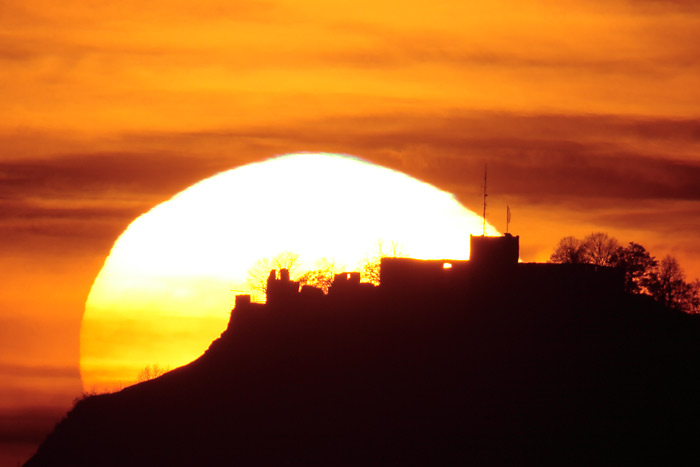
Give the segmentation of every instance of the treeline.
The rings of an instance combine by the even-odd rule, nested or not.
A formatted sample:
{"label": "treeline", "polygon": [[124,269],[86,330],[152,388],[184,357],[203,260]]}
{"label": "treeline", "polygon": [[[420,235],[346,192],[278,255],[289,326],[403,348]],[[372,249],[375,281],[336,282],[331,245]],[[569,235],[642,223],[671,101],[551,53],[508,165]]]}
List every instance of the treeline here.
{"label": "treeline", "polygon": [[700,282],[697,278],[691,282],[686,281],[686,276],[678,262],[673,256],[667,255],[662,260],[657,260],[640,244],[631,241],[627,246],[621,246],[618,240],[602,232],[597,232],[589,235],[582,240],[571,236],[562,238],[549,259],[551,263],[590,264],[621,268],[625,273],[625,290],[630,293],[647,295],[669,308],[690,313],[700,313]]}

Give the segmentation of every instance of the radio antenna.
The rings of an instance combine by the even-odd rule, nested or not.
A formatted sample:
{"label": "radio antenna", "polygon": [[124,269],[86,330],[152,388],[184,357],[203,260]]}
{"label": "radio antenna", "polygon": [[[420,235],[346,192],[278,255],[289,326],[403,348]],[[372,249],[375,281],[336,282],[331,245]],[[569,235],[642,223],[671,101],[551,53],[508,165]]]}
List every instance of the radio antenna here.
{"label": "radio antenna", "polygon": [[486,222],[486,217],[487,195],[487,165],[485,164],[484,174],[483,195],[483,216],[482,214],[483,221],[482,236],[485,236]]}

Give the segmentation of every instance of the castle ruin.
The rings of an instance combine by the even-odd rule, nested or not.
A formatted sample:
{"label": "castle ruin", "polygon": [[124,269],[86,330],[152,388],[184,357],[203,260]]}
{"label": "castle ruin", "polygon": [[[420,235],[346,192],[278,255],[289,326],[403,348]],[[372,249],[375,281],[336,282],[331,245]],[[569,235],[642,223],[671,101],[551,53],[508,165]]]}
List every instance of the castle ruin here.
{"label": "castle ruin", "polygon": [[[336,274],[327,294],[319,288],[292,281],[288,269],[272,270],[267,280],[267,295],[266,304],[274,307],[285,304],[302,302],[309,303],[327,300],[364,300],[376,295],[386,297],[401,297],[423,295],[442,296],[450,294],[470,292],[475,295],[485,290],[502,294],[530,294],[540,292],[573,299],[584,299],[593,295],[623,294],[624,288],[624,276],[622,272],[613,268],[582,264],[519,263],[519,236],[507,234],[501,236],[470,236],[470,260],[440,259],[426,260],[398,257],[381,257],[379,286],[361,282],[360,272],[345,272]],[[238,295],[236,299],[236,309],[253,307],[249,295]]]}

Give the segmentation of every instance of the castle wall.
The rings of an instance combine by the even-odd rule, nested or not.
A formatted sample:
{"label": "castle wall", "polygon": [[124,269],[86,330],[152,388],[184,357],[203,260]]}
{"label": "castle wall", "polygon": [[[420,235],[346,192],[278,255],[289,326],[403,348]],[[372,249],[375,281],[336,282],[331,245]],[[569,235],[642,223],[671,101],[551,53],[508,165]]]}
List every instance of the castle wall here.
{"label": "castle wall", "polygon": [[402,290],[415,292],[424,289],[433,289],[438,288],[449,282],[456,276],[462,275],[468,267],[468,261],[458,260],[422,260],[410,258],[392,258],[386,257],[381,259],[380,280],[380,288],[387,290]]}
{"label": "castle wall", "polygon": [[[624,292],[624,273],[616,269],[583,264],[518,263],[519,249],[519,237],[506,234],[501,237],[470,236],[471,259],[467,261],[446,259],[438,260],[423,260],[411,258],[382,257],[380,268],[380,290],[384,298],[398,300],[404,297],[460,297],[465,303],[489,297],[501,300],[517,301],[518,297],[535,297],[539,300],[585,300],[595,297],[613,297]],[[376,295],[376,289],[372,284],[362,283],[359,272],[346,272],[337,274],[327,296],[319,289],[307,285],[300,293],[299,283],[290,279],[288,271],[280,269],[279,274],[273,269],[268,280],[267,304],[303,303],[309,305],[331,299],[335,301],[361,301]],[[246,307],[245,299],[241,298],[241,306]]]}
{"label": "castle wall", "polygon": [[299,282],[290,280],[289,270],[285,269],[280,270],[279,278],[277,278],[277,271],[272,269],[267,281],[267,288],[266,293],[267,297],[266,302],[272,304],[285,302],[293,299],[298,295],[299,289]]}

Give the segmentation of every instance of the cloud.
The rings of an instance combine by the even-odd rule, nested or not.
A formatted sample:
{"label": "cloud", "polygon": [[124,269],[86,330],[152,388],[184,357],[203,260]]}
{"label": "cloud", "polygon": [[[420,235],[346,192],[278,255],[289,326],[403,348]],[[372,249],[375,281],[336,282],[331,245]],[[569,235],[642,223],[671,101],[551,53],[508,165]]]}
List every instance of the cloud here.
{"label": "cloud", "polygon": [[564,49],[554,50],[538,44],[518,50],[504,45],[472,46],[470,39],[457,36],[435,37],[435,32],[406,34],[389,39],[378,37],[375,44],[360,48],[320,51],[314,61],[307,53],[309,64],[319,63],[340,65],[353,69],[375,68],[380,69],[408,68],[419,65],[442,66],[452,74],[466,71],[473,72],[475,68],[499,70],[512,76],[525,70],[554,72],[558,73],[596,75],[627,74],[639,78],[643,75],[656,76],[668,74],[677,66],[697,68],[695,49],[684,50],[675,54],[661,53],[646,50],[634,55],[619,53],[602,54],[583,50],[573,51]]}
{"label": "cloud", "polygon": [[0,237],[3,241],[0,247],[6,254],[19,248],[40,251],[64,249],[68,251],[91,249],[104,250],[133,219],[193,183],[217,172],[221,162],[209,160],[199,161],[179,155],[127,153],[97,154],[93,153],[45,158],[25,159],[0,162]]}
{"label": "cloud", "polygon": [[15,255],[24,250],[32,254],[105,253],[123,230],[137,217],[191,185],[218,172],[274,155],[271,151],[250,150],[259,146],[254,137],[245,139],[244,135],[205,133],[194,135],[186,132],[174,134],[150,133],[127,136],[113,144],[126,146],[129,150],[92,152],[104,142],[78,144],[35,132],[26,137],[34,144],[25,141],[17,147],[15,137],[0,138],[0,147],[5,146],[5,154],[15,154],[13,159],[0,160],[0,252]]}
{"label": "cloud", "polygon": [[130,198],[134,196],[153,195],[160,195],[184,188],[189,181],[214,174],[219,167],[223,166],[225,162],[208,159],[203,160],[189,157],[181,154],[125,152],[121,153],[93,153],[66,155],[55,155],[50,158],[24,159],[0,162],[0,178],[3,182],[0,192],[0,199],[20,199],[28,197],[52,197],[89,199],[94,196]]}
{"label": "cloud", "polygon": [[38,377],[44,379],[65,378],[74,379],[80,377],[78,368],[74,366],[59,367],[43,365],[25,365],[0,363],[0,375],[16,377]]}
{"label": "cloud", "polygon": [[[700,148],[700,119],[633,118],[620,116],[523,115],[493,112],[446,114],[394,114],[299,121],[294,126],[283,125],[203,132],[141,134],[140,144],[160,144],[164,147],[184,146],[199,156],[185,161],[175,160],[172,166],[173,185],[184,177],[195,180],[194,173],[219,170],[271,155],[302,150],[351,153],[403,171],[446,188],[462,189],[479,185],[484,164],[489,163],[493,189],[502,193],[555,203],[568,199],[700,200],[700,166],[695,155]],[[161,162],[159,156],[143,154],[133,184],[138,187],[140,176],[149,184]],[[231,160],[210,159],[213,148],[227,145],[236,140],[239,158]],[[115,159],[107,158],[96,163],[105,167],[115,164]],[[104,169],[119,174],[120,170]],[[96,169],[84,169],[91,173]]]}
{"label": "cloud", "polygon": [[623,5],[624,4],[632,10],[640,11],[648,14],[671,13],[700,13],[700,4],[695,0],[622,0]]}
{"label": "cloud", "polygon": [[301,137],[293,130],[269,130],[265,135],[279,147],[305,147],[311,150],[336,150],[360,155],[427,180],[440,186],[458,189],[481,183],[478,176],[488,162],[492,176],[491,187],[500,193],[553,203],[568,199],[639,199],[700,200],[700,166],[695,155],[700,146],[700,122],[695,120],[654,119],[601,116],[516,115],[499,113],[483,113],[467,115],[396,115],[326,120],[322,122],[306,122],[306,133],[314,137]]}
{"label": "cloud", "polygon": [[[394,114],[301,121],[283,125],[200,132],[167,132],[131,134],[118,144],[146,147],[138,152],[109,152],[77,154],[0,162],[0,200],[5,200],[5,216],[17,219],[53,218],[58,219],[123,217],[151,203],[163,200],[195,182],[223,170],[277,154],[302,150],[342,152],[358,155],[446,186],[466,186],[480,183],[472,177],[482,172],[485,162],[491,167],[493,189],[520,196],[563,198],[614,198],[700,200],[700,165],[695,157],[700,147],[700,119],[631,118],[618,116],[521,115],[493,112],[440,114]],[[103,200],[105,204],[84,204],[85,200]],[[59,199],[62,203],[48,203],[49,199]]]}
{"label": "cloud", "polygon": [[[53,155],[25,147],[22,151],[32,156],[0,162],[0,204],[4,209],[4,218],[0,222],[0,235],[25,243],[36,236],[69,242],[72,249],[86,240],[105,249],[135,217],[197,181],[229,168],[284,153],[304,151],[326,151],[352,154],[404,172],[456,194],[468,206],[479,208],[484,163],[489,166],[489,186],[494,198],[550,208],[556,206],[565,210],[589,210],[589,222],[609,222],[611,218],[600,217],[608,205],[628,210],[630,203],[692,203],[700,202],[700,164],[696,158],[700,147],[700,120],[602,115],[517,114],[501,112],[454,112],[398,113],[297,120],[265,126],[251,125],[219,130],[126,133],[98,151],[81,153],[74,143]],[[682,231],[680,214],[670,223]]]}
{"label": "cloud", "polygon": [[654,231],[669,238],[676,237],[683,237],[692,242],[697,234],[697,219],[700,219],[700,203],[696,202],[666,203],[662,202],[644,203],[638,203],[631,201],[621,209],[602,210],[592,216],[594,222],[604,225],[624,228],[632,226],[645,231]]}

